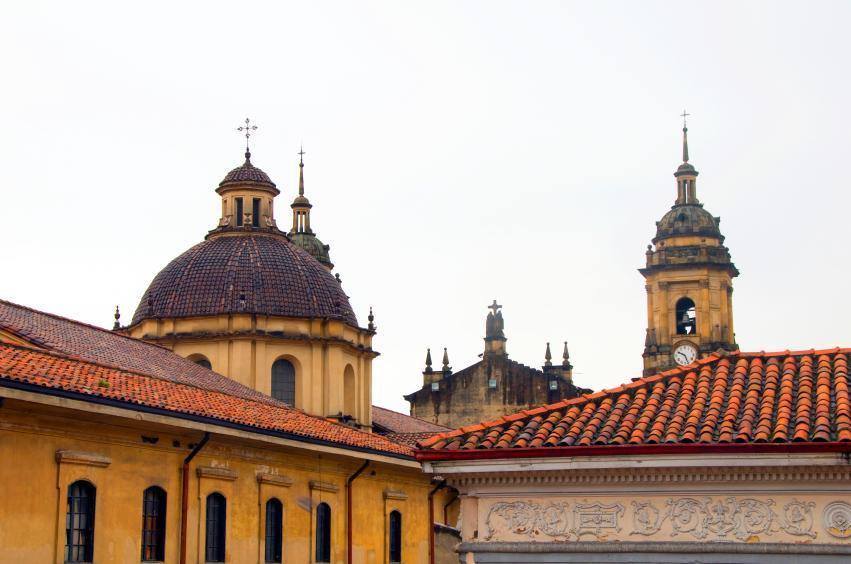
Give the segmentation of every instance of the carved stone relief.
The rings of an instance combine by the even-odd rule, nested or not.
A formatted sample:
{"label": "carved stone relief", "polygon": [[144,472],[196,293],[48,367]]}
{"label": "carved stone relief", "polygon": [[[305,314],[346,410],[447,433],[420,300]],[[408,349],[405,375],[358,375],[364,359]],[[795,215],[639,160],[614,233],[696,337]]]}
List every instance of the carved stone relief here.
{"label": "carved stone relief", "polygon": [[782,514],[778,516],[772,508],[775,504],[773,500],[760,500],[749,498],[738,499],[734,497],[718,498],[705,497],[700,499],[685,497],[666,499],[666,510],[661,511],[649,502],[633,502],[633,535],[651,536],[660,532],[667,521],[670,527],[670,536],[675,537],[683,535],[702,540],[707,539],[728,540],[732,538],[749,541],[755,537],[770,536],[773,532],[782,531],[790,535],[815,538],[817,534],[812,531],[813,520],[812,515],[813,502],[791,501],[784,506]]}
{"label": "carved stone relief", "polygon": [[522,535],[533,539],[543,536],[556,540],[579,540],[581,536],[589,535],[598,540],[604,540],[607,534],[621,531],[620,521],[625,508],[620,504],[575,504],[571,513],[569,503],[551,503],[544,505],[532,502],[499,502],[491,507],[486,520],[488,532],[484,540],[491,540],[498,531],[507,531],[515,535]]}
{"label": "carved stone relief", "polygon": [[824,526],[828,533],[833,536],[839,538],[847,538],[851,537],[851,505],[845,502],[836,501],[831,503],[826,506],[823,514]]}

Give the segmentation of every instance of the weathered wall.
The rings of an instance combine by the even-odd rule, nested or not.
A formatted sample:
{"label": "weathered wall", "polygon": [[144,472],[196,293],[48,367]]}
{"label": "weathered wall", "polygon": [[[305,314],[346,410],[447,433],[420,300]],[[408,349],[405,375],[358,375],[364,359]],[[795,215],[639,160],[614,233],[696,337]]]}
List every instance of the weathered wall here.
{"label": "weathered wall", "polygon": [[[456,428],[475,423],[497,419],[502,416],[575,396],[580,392],[569,379],[558,376],[558,390],[549,390],[549,377],[540,371],[513,361],[505,355],[486,355],[482,361],[440,380],[438,391],[432,391],[430,386],[425,386],[420,390],[405,397],[411,404],[411,415],[447,427]],[[496,388],[490,388],[488,382],[492,379],[496,380]]]}
{"label": "weathered wall", "polygon": [[[0,411],[0,484],[5,484],[0,500],[0,563],[41,562],[63,562],[67,486],[81,478],[96,485],[95,562],[102,563],[138,562],[141,554],[142,491],[156,484],[167,492],[167,525],[166,562],[178,562],[182,464],[191,446],[203,436],[199,431],[116,418],[98,413],[96,408],[88,413],[6,399]],[[191,464],[188,531],[189,562],[203,562],[204,506],[206,495],[217,490],[227,498],[227,562],[260,562],[263,555],[265,502],[275,496],[284,504],[284,562],[310,562],[313,551],[313,508],[322,500],[332,507],[332,541],[333,563],[345,562],[346,543],[346,479],[363,463],[360,459],[215,435]],[[375,461],[354,484],[353,507],[354,563],[386,563],[387,551],[387,517],[394,508],[403,514],[403,561],[427,563],[429,530],[427,500],[432,484],[419,469]],[[440,509],[450,493],[441,491],[434,503]],[[57,451],[73,451],[62,461],[57,461]]]}

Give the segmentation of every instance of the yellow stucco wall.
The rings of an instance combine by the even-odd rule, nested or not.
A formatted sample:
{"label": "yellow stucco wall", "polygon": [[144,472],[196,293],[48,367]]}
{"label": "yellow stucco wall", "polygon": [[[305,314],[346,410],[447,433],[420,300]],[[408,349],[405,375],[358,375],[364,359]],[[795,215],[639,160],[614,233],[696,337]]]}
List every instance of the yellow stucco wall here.
{"label": "yellow stucco wall", "polygon": [[[280,358],[288,359],[294,366],[296,373],[296,407],[314,415],[325,417],[341,414],[352,416],[362,427],[371,425],[372,359],[377,355],[372,349],[372,333],[335,320],[301,319],[242,314],[172,319],[146,320],[128,330],[130,335],[164,345],[180,355],[194,360],[203,357],[210,361],[213,370],[266,394],[271,394],[271,365]],[[351,386],[344,385],[347,368],[353,375]]]}
{"label": "yellow stucco wall", "polygon": [[[95,563],[139,562],[141,550],[142,496],[145,489],[156,484],[167,492],[167,525],[166,562],[178,562],[181,492],[181,470],[184,458],[203,435],[199,430],[117,417],[94,407],[88,412],[6,398],[0,411],[0,457],[7,463],[0,465],[0,483],[5,484],[0,500],[0,563],[63,562],[67,489],[77,479],[86,479],[96,486]],[[220,491],[227,499],[227,563],[262,562],[265,524],[263,518],[266,500],[275,495],[284,505],[284,562],[312,562],[315,506],[326,501],[332,508],[332,562],[346,561],[346,478],[363,465],[363,459],[322,451],[321,447],[294,448],[215,434],[191,464],[189,489],[188,562],[203,562],[205,496]],[[428,562],[428,494],[431,489],[430,478],[415,467],[375,459],[354,483],[353,500],[354,563],[382,563],[387,561],[387,517],[395,508],[403,514],[403,562]],[[442,520],[442,507],[452,494],[445,490],[435,499],[436,520]],[[65,461],[57,461],[57,451],[72,451]],[[452,518],[457,519],[457,510],[451,509]]]}

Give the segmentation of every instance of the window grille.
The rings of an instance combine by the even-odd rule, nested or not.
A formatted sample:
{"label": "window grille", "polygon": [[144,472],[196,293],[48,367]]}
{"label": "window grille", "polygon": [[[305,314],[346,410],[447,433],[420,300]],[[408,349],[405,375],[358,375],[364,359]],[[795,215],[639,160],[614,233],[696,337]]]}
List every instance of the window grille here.
{"label": "window grille", "polygon": [[214,493],[207,496],[206,513],[206,537],[205,554],[206,562],[225,562],[226,520],[226,499],[220,493]]}
{"label": "window grille", "polygon": [[93,562],[94,532],[96,496],[96,489],[91,483],[84,481],[77,481],[69,486],[67,500],[66,529],[65,562],[71,563],[86,562]]}
{"label": "window grille", "polygon": [[295,406],[295,369],[292,363],[285,359],[277,359],[272,366],[272,396],[292,406]]}
{"label": "window grille", "polygon": [[154,486],[146,489],[143,495],[142,551],[142,561],[165,561],[165,537],[167,497],[165,491],[158,487]]}
{"label": "window grille", "polygon": [[316,512],[316,552],[315,557],[317,563],[331,563],[331,510],[329,505],[323,502],[318,505]]}
{"label": "window grille", "polygon": [[266,502],[265,554],[265,562],[270,563],[282,563],[282,545],[283,507],[281,502],[277,498],[272,498]]}
{"label": "window grille", "polygon": [[389,559],[391,564],[400,564],[402,561],[401,557],[402,547],[402,516],[400,512],[395,510],[390,513],[389,522]]}

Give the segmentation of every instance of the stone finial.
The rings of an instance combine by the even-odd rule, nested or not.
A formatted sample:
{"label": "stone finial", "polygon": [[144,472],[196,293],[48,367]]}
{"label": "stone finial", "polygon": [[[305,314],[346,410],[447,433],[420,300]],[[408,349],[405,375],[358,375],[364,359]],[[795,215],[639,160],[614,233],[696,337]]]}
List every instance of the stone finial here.
{"label": "stone finial", "polygon": [[564,342],[563,357],[563,366],[568,366],[570,365],[569,358],[569,354],[568,345],[567,341]]}
{"label": "stone finial", "polygon": [[375,331],[376,327],[374,323],[374,317],[373,310],[372,306],[370,306],[368,318],[368,327],[367,327],[369,331]]}
{"label": "stone finial", "polygon": [[552,366],[552,361],[551,363],[552,357],[550,347],[550,343],[548,342],[546,343],[545,358],[545,367],[549,367]]}
{"label": "stone finial", "polygon": [[118,330],[121,328],[120,321],[120,314],[119,307],[120,306],[116,305],[114,315],[114,321],[113,330]]}
{"label": "stone finial", "polygon": [[432,372],[432,360],[430,352],[430,348],[427,349],[427,354],[425,362],[425,372]]}
{"label": "stone finial", "polygon": [[444,372],[448,372],[452,369],[449,365],[449,360],[448,355],[447,348],[444,347],[443,357],[442,361],[443,365],[442,369]]}

